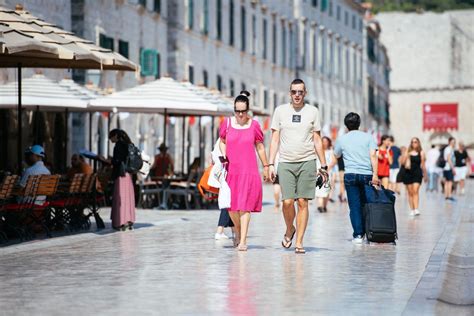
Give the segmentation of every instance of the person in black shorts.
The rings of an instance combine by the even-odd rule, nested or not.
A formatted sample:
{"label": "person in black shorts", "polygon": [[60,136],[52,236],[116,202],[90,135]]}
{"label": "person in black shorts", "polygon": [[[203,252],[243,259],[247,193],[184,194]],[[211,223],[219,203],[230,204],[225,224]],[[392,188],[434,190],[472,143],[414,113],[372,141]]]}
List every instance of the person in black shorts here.
{"label": "person in black shorts", "polygon": [[419,190],[424,176],[427,181],[425,165],[425,154],[422,149],[420,141],[417,137],[412,138],[412,139],[408,149],[402,157],[401,162],[404,168],[403,181],[407,188],[409,205],[411,210],[409,214],[412,216],[418,216],[420,213],[418,208],[419,204]]}

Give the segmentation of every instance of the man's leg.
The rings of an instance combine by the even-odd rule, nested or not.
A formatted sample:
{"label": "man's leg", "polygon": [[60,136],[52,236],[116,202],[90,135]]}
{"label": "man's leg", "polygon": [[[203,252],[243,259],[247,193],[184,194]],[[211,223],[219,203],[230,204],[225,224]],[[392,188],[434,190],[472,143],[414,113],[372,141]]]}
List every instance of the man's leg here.
{"label": "man's leg", "polygon": [[356,182],[356,174],[345,174],[344,181],[345,187],[347,194],[348,199],[348,203],[350,210],[350,218],[353,229],[353,238],[359,235],[363,236],[364,232],[362,218],[362,212],[361,203],[362,205],[361,196],[361,192],[359,186]]}
{"label": "man's leg", "polygon": [[300,198],[297,200],[298,204],[298,211],[296,221],[296,225],[297,233],[296,242],[295,246],[299,248],[303,248],[303,240],[308,221],[309,216],[308,207],[308,201],[309,200]]}
{"label": "man's leg", "polygon": [[283,201],[282,214],[283,212],[283,214],[286,226],[286,231],[285,235],[289,238],[291,238],[295,228],[294,227],[294,222],[296,214],[295,209],[294,203],[294,199],[287,199]]}

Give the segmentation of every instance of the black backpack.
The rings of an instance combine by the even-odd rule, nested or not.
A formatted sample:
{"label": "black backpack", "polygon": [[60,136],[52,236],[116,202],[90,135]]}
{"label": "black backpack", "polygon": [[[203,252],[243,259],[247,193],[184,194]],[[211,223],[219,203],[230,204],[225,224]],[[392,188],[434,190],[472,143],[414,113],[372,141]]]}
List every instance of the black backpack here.
{"label": "black backpack", "polygon": [[141,155],[141,151],[133,144],[128,144],[128,153],[127,158],[125,162],[125,171],[132,174],[135,174],[139,172],[143,165],[143,161]]}
{"label": "black backpack", "polygon": [[437,161],[436,164],[439,168],[444,168],[446,165],[446,161],[444,157],[444,152],[445,148],[443,148],[440,152],[440,156],[439,156]]}

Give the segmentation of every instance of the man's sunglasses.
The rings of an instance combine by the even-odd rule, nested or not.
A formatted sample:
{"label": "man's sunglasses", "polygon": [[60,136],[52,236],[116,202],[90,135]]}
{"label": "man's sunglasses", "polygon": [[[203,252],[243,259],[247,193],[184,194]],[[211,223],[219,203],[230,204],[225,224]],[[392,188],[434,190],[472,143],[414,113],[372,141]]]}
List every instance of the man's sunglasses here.
{"label": "man's sunglasses", "polygon": [[291,95],[294,95],[303,96],[305,91],[303,90],[290,90]]}
{"label": "man's sunglasses", "polygon": [[241,113],[243,114],[249,111],[247,109],[245,110],[240,110],[234,109],[234,112],[240,114]]}

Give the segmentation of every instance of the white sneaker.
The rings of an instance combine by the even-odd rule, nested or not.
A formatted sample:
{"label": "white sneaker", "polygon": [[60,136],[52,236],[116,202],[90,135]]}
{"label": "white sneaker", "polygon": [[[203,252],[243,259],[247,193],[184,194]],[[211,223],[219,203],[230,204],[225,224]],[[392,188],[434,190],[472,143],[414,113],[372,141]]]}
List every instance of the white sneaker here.
{"label": "white sneaker", "polygon": [[421,215],[420,214],[420,211],[417,209],[414,210],[414,215],[417,216]]}
{"label": "white sneaker", "polygon": [[352,239],[352,243],[355,244],[363,244],[364,240],[364,237],[359,235],[357,236]]}
{"label": "white sneaker", "polygon": [[409,213],[410,216],[415,216],[416,214],[414,210],[411,210]]}
{"label": "white sneaker", "polygon": [[215,240],[225,239],[229,239],[229,237],[223,233],[216,233],[215,236]]}

